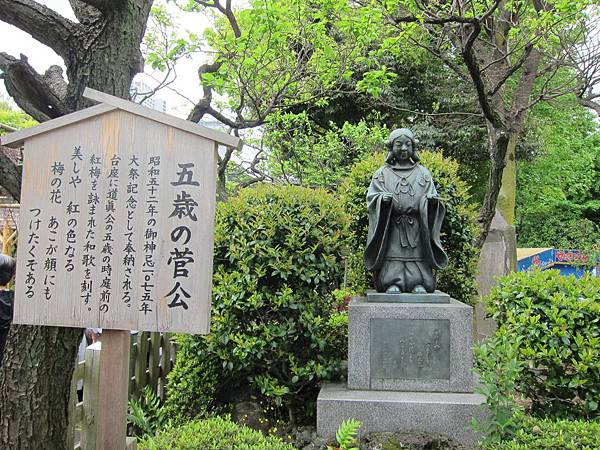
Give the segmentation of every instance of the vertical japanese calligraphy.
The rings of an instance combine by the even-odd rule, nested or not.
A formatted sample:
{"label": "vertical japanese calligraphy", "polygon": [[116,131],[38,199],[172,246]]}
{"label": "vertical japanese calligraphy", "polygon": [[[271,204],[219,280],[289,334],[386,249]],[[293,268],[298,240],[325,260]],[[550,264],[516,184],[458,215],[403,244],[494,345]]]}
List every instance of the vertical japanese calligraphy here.
{"label": "vertical japanese calligraphy", "polygon": [[155,287],[152,281],[155,274],[155,265],[154,254],[156,250],[157,230],[157,220],[155,216],[158,214],[158,195],[160,168],[160,156],[151,156],[147,162],[146,205],[146,224],[144,250],[144,262],[142,266],[143,279],[140,311],[146,314],[152,311],[152,303],[154,303],[154,299],[152,295],[152,289]]}
{"label": "vertical japanese calligraphy", "polygon": [[136,259],[136,251],[134,243],[134,214],[137,207],[139,190],[138,181],[140,176],[139,171],[139,156],[133,155],[129,158],[128,167],[128,177],[127,192],[128,198],[126,202],[127,218],[127,222],[124,235],[126,239],[126,244],[124,248],[123,266],[125,271],[125,279],[122,285],[123,294],[122,299],[129,309],[131,305],[132,277]]}
{"label": "vertical japanese calligraphy", "polygon": [[100,311],[104,313],[109,312],[112,287],[111,282],[111,277],[113,269],[112,262],[114,239],[113,233],[115,227],[116,215],[117,214],[115,204],[118,199],[119,177],[119,169],[121,157],[114,155],[110,161],[110,170],[107,177],[108,181],[108,188],[106,198],[104,224],[105,222],[103,244],[107,250],[102,257],[102,272],[103,276],[100,288]]}
{"label": "vertical japanese calligraphy", "polygon": [[198,220],[194,210],[199,204],[187,190],[193,192],[198,190],[199,182],[195,181],[193,172],[194,162],[178,164],[177,180],[169,184],[178,187],[182,186],[181,191],[177,193],[172,205],[173,209],[169,217],[179,224],[172,229],[170,235],[173,246],[167,263],[173,267],[173,275],[174,285],[166,297],[171,297],[168,308],[180,307],[186,310],[188,309],[188,302],[191,297],[190,293],[186,290],[185,281],[189,276],[189,265],[194,263],[194,252],[186,246],[192,237],[191,229],[185,223],[194,222]]}
{"label": "vertical japanese calligraphy", "polygon": [[25,283],[26,290],[25,294],[27,298],[32,298],[35,294],[34,287],[36,283],[36,266],[38,266],[36,249],[39,245],[39,233],[41,221],[38,216],[42,213],[40,208],[34,208],[29,210],[32,217],[29,223],[28,231],[29,231],[27,243],[27,271]]}
{"label": "vertical japanese calligraphy", "polygon": [[209,322],[216,173],[216,153],[214,141],[150,120],[119,111],[113,111],[93,119],[38,136],[32,141],[25,141],[20,223],[21,242],[18,247],[15,313],[15,323],[201,333],[208,332]]}

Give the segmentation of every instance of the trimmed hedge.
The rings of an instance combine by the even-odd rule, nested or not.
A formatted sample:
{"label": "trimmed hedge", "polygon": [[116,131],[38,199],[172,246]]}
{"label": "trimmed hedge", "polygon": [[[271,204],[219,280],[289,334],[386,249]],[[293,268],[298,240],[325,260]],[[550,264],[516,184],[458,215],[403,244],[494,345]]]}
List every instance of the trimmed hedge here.
{"label": "trimmed hedge", "polygon": [[516,433],[513,439],[485,447],[491,450],[547,450],[551,449],[572,450],[595,450],[600,448],[600,422],[577,420],[578,421],[540,419],[528,418],[523,424],[522,428]]}
{"label": "trimmed hedge", "polygon": [[[475,276],[477,267],[478,250],[473,246],[478,230],[476,222],[475,204],[471,203],[467,185],[458,176],[458,165],[453,159],[447,158],[438,152],[420,151],[421,164],[431,172],[439,195],[443,200],[447,210],[442,229],[442,243],[449,257],[449,263],[447,268],[437,273],[438,288],[460,301],[473,305],[476,298]],[[367,239],[368,223],[368,216],[366,204],[366,194],[374,171],[384,163],[384,153],[377,153],[356,164],[340,187],[339,192],[343,206],[351,218],[350,228],[352,247],[348,260],[350,286],[356,292],[361,294],[372,288],[371,275],[365,270],[363,255]]]}
{"label": "trimmed hedge", "polygon": [[215,417],[204,420],[198,420],[189,422],[179,427],[172,428],[159,432],[155,438],[140,447],[143,449],[152,450],[158,449],[163,450],[294,450],[293,446],[287,444],[277,437],[267,437],[260,432],[231,422],[228,418]]}
{"label": "trimmed hedge", "polygon": [[339,334],[346,318],[337,311],[332,293],[342,283],[344,267],[342,262],[347,234],[347,217],[336,198],[325,191],[289,186],[263,185],[241,191],[238,196],[218,205],[216,216],[211,335],[180,338],[181,346],[174,369],[170,373],[167,388],[167,407],[171,417],[184,416],[195,417],[249,397],[257,399],[272,417],[282,417],[291,422],[303,422],[314,415],[319,382],[341,376],[342,361],[346,359],[344,336]]}
{"label": "trimmed hedge", "polygon": [[555,270],[543,271],[536,270],[514,273],[500,280],[487,299],[489,312],[500,326],[491,339],[501,339],[503,335],[518,336],[522,339],[518,349],[518,359],[525,363],[515,387],[532,401],[532,412],[539,415],[573,418],[596,418],[600,416],[600,279],[589,275],[579,279],[562,276]]}

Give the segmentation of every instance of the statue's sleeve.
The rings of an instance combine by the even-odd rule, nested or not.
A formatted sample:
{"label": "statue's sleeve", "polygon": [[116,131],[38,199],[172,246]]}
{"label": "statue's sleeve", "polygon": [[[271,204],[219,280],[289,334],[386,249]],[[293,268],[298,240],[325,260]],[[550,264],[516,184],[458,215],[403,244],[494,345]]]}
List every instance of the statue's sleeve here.
{"label": "statue's sleeve", "polygon": [[382,169],[375,172],[367,193],[367,203],[369,222],[367,244],[364,256],[367,270],[374,271],[380,267],[384,259],[387,240],[388,230],[392,208],[391,202],[385,204],[382,200],[383,193],[386,193]]}
{"label": "statue's sleeve", "polygon": [[448,263],[448,257],[441,244],[441,228],[445,215],[445,207],[438,197],[434,182],[429,173],[429,186],[427,191],[427,195],[422,198],[420,205],[420,221],[422,237],[422,241],[425,248],[425,254],[432,267],[437,270],[445,268]]}

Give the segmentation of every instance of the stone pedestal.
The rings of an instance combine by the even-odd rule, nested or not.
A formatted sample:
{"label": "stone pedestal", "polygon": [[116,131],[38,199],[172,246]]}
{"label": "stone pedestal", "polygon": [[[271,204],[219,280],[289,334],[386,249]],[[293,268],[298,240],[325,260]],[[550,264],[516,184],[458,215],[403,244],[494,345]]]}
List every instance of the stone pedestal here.
{"label": "stone pedestal", "polygon": [[448,304],[434,303],[370,303],[361,298],[354,300],[349,309],[348,378],[349,389],[438,392],[473,392],[473,382],[471,348],[472,308],[453,299]]}
{"label": "stone pedestal", "polygon": [[471,418],[482,419],[486,412],[480,406],[486,402],[483,396],[473,393],[472,352],[472,308],[451,298],[448,303],[429,303],[422,300],[428,295],[421,295],[417,303],[396,303],[367,301],[363,298],[353,299],[349,307],[348,363],[348,383],[324,385],[317,400],[317,431],[324,436],[333,436],[342,420],[353,418],[362,421],[361,433],[381,431],[400,432],[420,431],[445,434],[468,446],[474,445],[480,437],[470,427]]}

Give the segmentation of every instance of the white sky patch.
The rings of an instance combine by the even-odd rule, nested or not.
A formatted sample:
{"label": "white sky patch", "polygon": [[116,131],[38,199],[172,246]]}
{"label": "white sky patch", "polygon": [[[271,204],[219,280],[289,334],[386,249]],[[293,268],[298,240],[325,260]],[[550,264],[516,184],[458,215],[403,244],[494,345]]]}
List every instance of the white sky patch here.
{"label": "white sky patch", "polygon": [[[164,88],[155,95],[167,102],[167,112],[181,118],[185,118],[194,105],[173,91],[175,90],[195,101],[199,100],[202,96],[202,91],[197,74],[197,70],[200,65],[208,61],[211,56],[201,53],[195,53],[192,58],[181,59],[176,65],[177,79],[170,85],[171,89]],[[67,74],[62,59],[51,48],[39,42],[25,32],[0,20],[0,51],[17,58],[22,54],[28,57],[28,62],[38,73],[43,74],[50,65],[60,65]],[[210,23],[206,15],[202,13],[182,12],[170,1],[166,7],[175,17],[176,28],[181,30],[180,36],[185,37],[189,31],[201,36],[203,31]],[[51,8],[63,16],[73,21],[77,21],[68,0],[38,0],[38,2]],[[140,78],[147,84],[154,88],[157,84],[156,79],[160,79],[162,74],[158,71],[153,71],[151,67],[147,66],[144,74],[138,74],[136,79]],[[10,99],[6,92],[4,84],[0,82],[0,95],[6,99]],[[155,1],[155,5],[160,3]]]}

